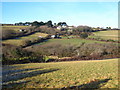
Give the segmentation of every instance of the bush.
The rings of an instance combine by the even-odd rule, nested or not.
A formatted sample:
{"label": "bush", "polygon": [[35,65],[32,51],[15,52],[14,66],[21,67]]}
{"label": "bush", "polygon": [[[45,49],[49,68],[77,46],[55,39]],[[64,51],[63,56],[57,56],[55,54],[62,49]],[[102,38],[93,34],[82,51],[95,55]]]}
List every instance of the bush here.
{"label": "bush", "polygon": [[23,40],[22,43],[23,48],[25,46],[31,45],[31,41],[29,40]]}
{"label": "bush", "polygon": [[94,44],[85,44],[78,49],[77,52],[78,54],[79,52],[78,56],[79,54],[79,57],[89,57],[89,59],[98,59],[106,57],[112,57],[110,56],[115,57],[117,57],[115,58],[119,57],[119,53],[120,53],[118,50],[119,47],[115,44],[110,43],[112,44],[109,43],[108,45],[108,43],[104,44],[92,43]]}
{"label": "bush", "polygon": [[86,33],[82,33],[81,32],[80,37],[84,39],[88,37],[88,34]]}
{"label": "bush", "polygon": [[53,55],[51,56],[65,57],[71,57],[76,54],[75,53],[74,50],[75,52],[74,47],[75,46],[67,45],[65,46],[60,44],[54,43],[55,44],[51,44],[41,45],[39,47],[39,45],[27,48],[29,50],[33,52],[38,53],[42,55],[50,56]]}
{"label": "bush", "polygon": [[13,38],[16,34],[17,33],[13,30],[9,29],[5,30],[2,30],[2,39]]}
{"label": "bush", "polygon": [[7,44],[3,44],[2,47],[2,51],[3,51],[2,55],[3,59],[2,57],[3,61],[2,59],[3,64],[13,64],[22,63],[37,62],[43,62],[43,56],[39,54],[39,55],[32,52],[30,52],[21,48],[21,47],[16,46]]}

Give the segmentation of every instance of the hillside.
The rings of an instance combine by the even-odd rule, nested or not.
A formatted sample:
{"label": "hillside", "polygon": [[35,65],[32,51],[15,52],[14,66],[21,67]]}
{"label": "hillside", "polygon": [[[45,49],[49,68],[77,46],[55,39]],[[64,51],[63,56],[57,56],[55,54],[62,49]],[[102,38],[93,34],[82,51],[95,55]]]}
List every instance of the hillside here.
{"label": "hillside", "polygon": [[26,41],[31,40],[29,41],[34,41],[38,39],[39,38],[41,38],[38,36],[45,37],[49,34],[42,33],[36,32],[38,33],[35,33],[31,35],[26,36],[17,38],[15,39],[10,39],[2,41],[2,43],[7,44],[9,44],[19,46],[24,44],[25,42]]}
{"label": "hillside", "polygon": [[93,35],[89,36],[91,38],[100,38],[105,40],[109,40],[109,39],[113,40],[118,41],[119,39],[120,38],[118,34],[119,34],[119,31],[117,30],[109,30],[105,31],[102,31],[94,32]]}
{"label": "hillside", "polygon": [[117,88],[118,86],[118,59],[107,59],[109,60],[104,60],[86,61],[78,61],[64,62],[60,62],[54,63],[56,62],[48,63],[37,63],[21,64],[17,64],[13,65],[3,66],[3,87],[14,88],[14,89],[35,88],[65,88],[63,87],[70,88]]}

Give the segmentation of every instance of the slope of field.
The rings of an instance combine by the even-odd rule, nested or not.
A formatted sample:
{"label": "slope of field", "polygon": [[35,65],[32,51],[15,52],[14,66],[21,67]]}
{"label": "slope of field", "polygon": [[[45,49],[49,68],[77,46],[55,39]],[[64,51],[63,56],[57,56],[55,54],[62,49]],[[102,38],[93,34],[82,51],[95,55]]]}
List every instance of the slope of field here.
{"label": "slope of field", "polygon": [[34,34],[22,37],[16,38],[17,39],[12,39],[1,41],[6,44],[10,44],[19,46],[22,45],[25,40],[34,40],[38,38],[39,38],[39,36],[45,37],[49,34],[41,33],[36,33]]}
{"label": "slope of field", "polygon": [[30,26],[2,26],[2,30],[9,30],[9,29],[17,31],[20,29],[24,29]]}
{"label": "slope of field", "polygon": [[69,45],[80,45],[82,43],[96,43],[94,42],[99,43],[104,43],[106,42],[98,41],[89,40],[77,38],[74,38],[70,39],[64,38],[60,39],[50,39],[45,42],[36,44],[37,45],[41,45],[52,44],[50,45],[54,44],[58,43],[56,44]]}
{"label": "slope of field", "polygon": [[59,62],[53,63],[55,62],[49,63],[38,63],[20,64],[5,66],[3,66],[3,87],[9,88],[12,87],[15,89],[17,88],[21,89],[26,88],[56,88],[71,87],[75,86],[79,88],[117,88],[118,86],[118,59],[107,59],[109,60],[104,60],[86,61],[79,61],[63,62]]}
{"label": "slope of field", "polygon": [[95,38],[101,38],[107,40],[109,39],[114,40],[118,40],[120,37],[118,35],[119,31],[117,30],[111,30],[107,31],[100,31],[92,33],[94,34],[94,36],[90,36],[88,37]]}

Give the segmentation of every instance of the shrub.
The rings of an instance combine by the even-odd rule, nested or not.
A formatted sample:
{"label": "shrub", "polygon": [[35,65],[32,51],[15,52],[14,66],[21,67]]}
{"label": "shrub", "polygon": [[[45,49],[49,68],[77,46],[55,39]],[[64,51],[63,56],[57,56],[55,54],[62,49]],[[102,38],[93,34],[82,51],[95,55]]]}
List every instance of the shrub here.
{"label": "shrub", "polygon": [[2,57],[3,61],[2,59],[3,64],[13,64],[22,63],[37,62],[43,62],[43,56],[39,54],[39,55],[32,52],[30,52],[21,48],[21,47],[16,46],[7,44],[3,44],[2,47],[3,54],[2,52],[3,56],[2,54],[3,59]]}
{"label": "shrub", "polygon": [[74,50],[75,52],[74,47],[75,46],[67,45],[66,46],[59,44],[55,43],[53,44],[39,45],[27,48],[29,50],[33,52],[38,53],[42,55],[50,56],[53,55],[51,56],[65,57],[70,57],[76,54],[75,53]]}
{"label": "shrub", "polygon": [[94,58],[99,59],[101,57],[102,58],[106,56],[110,57],[109,56],[111,57],[111,55],[114,57],[119,57],[119,53],[120,53],[118,50],[119,47],[115,44],[110,43],[112,44],[109,43],[103,44],[94,43],[92,44],[85,44],[78,49],[77,52],[78,54],[79,52],[78,56],[79,54],[79,57],[90,57],[92,59],[96,59]]}
{"label": "shrub", "polygon": [[26,46],[31,45],[31,41],[29,40],[23,40],[22,42],[22,46]]}
{"label": "shrub", "polygon": [[8,29],[6,30],[2,30],[2,39],[13,38],[15,36],[16,32],[14,30]]}
{"label": "shrub", "polygon": [[44,56],[43,59],[44,62],[50,62],[52,59],[47,56]]}
{"label": "shrub", "polygon": [[84,39],[88,37],[88,34],[86,33],[82,33],[81,32],[80,37]]}

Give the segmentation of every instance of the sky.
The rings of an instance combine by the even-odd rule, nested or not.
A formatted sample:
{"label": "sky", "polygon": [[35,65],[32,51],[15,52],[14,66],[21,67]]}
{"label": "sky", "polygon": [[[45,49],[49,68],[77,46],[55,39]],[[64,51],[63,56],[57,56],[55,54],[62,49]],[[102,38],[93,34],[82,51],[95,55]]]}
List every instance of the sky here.
{"label": "sky", "polygon": [[118,2],[2,2],[2,23],[14,23],[12,24],[19,22],[26,22],[41,21],[46,22],[50,20],[52,20],[53,23],[64,22],[71,26],[72,25],[76,26],[81,25],[85,25],[93,27],[106,27],[111,26],[109,27],[117,28],[118,26]]}

